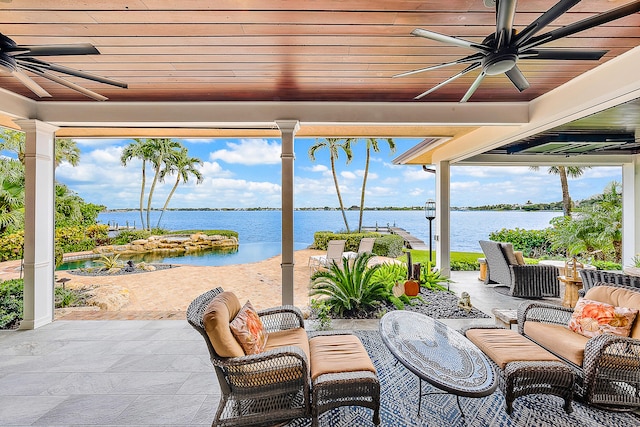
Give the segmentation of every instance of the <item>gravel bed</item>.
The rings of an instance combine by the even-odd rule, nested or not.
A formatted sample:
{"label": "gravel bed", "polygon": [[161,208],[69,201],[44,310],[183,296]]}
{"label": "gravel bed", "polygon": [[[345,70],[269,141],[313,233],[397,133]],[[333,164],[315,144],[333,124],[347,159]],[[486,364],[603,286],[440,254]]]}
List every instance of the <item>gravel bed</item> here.
{"label": "gravel bed", "polygon": [[[67,270],[67,272],[74,275],[83,276],[109,276],[128,275],[133,274],[146,273],[150,272],[150,271],[133,267],[132,269],[125,267],[116,272],[112,272],[108,270],[97,270],[99,269],[91,270],[79,269],[71,270]],[[178,268],[178,265],[166,264],[151,264],[155,267],[155,271],[163,270],[173,268]]]}

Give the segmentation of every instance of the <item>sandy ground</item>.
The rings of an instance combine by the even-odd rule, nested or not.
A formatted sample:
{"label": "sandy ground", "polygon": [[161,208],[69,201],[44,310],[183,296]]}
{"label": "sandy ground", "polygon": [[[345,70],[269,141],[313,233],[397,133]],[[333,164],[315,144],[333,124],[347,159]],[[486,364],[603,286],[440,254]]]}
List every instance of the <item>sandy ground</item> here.
{"label": "sandy ground", "polygon": [[[281,255],[260,262],[214,267],[193,266],[185,265],[165,270],[129,275],[92,277],[74,275],[65,271],[56,271],[56,279],[68,278],[67,287],[76,284],[115,285],[128,289],[129,302],[120,309],[120,318],[164,318],[181,317],[191,301],[200,294],[212,288],[219,287],[236,293],[242,303],[249,299],[257,309],[280,305],[282,293],[281,278]],[[294,304],[299,307],[306,307],[309,303],[308,290],[311,271],[308,265],[310,255],[323,255],[326,251],[306,249],[295,252],[294,281]],[[96,309],[91,309],[62,311],[55,314],[57,318],[119,318],[117,312],[105,313],[95,313]],[[6,280],[19,276],[19,261],[0,263],[0,280]]]}

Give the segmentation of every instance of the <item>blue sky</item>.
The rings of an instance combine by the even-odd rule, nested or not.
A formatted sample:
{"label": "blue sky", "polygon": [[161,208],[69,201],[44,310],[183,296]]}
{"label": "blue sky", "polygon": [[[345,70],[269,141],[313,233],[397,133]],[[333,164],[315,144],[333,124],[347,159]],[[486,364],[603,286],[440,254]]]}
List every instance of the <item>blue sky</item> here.
{"label": "blue sky", "polygon": [[[204,162],[200,169],[204,177],[204,182],[197,186],[194,180],[179,186],[170,203],[169,208],[221,208],[280,207],[280,159],[281,145],[279,139],[242,139],[180,139],[192,156],[199,158]],[[141,162],[133,161],[125,168],[120,163],[121,150],[133,140],[122,139],[75,139],[81,150],[80,163],[76,168],[64,163],[57,168],[55,177],[89,202],[105,205],[109,208],[136,208],[138,204],[141,178]],[[451,173],[451,198],[453,206],[475,206],[504,203],[549,202],[562,200],[558,176],[548,174],[545,167],[536,172],[526,167],[477,167],[453,166]],[[419,139],[394,138],[397,148],[396,152],[391,154],[386,143],[381,143],[381,153],[373,153],[367,185],[366,207],[403,206],[423,206],[426,199],[435,198],[434,174],[425,173],[420,166],[392,165],[392,159],[418,143]],[[331,174],[328,150],[318,150],[315,163],[308,158],[308,149],[316,140],[311,138],[295,138],[295,207],[337,207],[338,203]],[[347,166],[343,152],[337,162],[340,186],[345,206],[359,205],[365,158],[365,143],[361,141],[354,145],[354,160]],[[621,181],[621,167],[599,167],[587,170],[582,178],[569,180],[570,193],[573,199],[582,199],[602,192],[606,184],[614,180]],[[162,207],[176,177],[170,177],[156,188],[153,207]]]}

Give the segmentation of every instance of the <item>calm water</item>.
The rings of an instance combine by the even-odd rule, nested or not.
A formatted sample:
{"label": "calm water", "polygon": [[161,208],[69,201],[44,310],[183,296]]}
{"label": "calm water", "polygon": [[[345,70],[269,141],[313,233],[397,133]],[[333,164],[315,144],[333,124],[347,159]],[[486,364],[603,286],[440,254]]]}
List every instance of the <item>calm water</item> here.
{"label": "calm water", "polygon": [[[192,255],[188,257],[166,258],[163,262],[184,263],[203,265],[224,265],[259,261],[280,254],[281,250],[281,213],[277,211],[166,211],[160,227],[171,230],[200,229],[228,229],[238,231],[240,246],[238,252],[221,255]],[[453,211],[451,215],[451,250],[456,251],[482,252],[477,241],[488,239],[489,233],[504,228],[542,229],[548,227],[550,218],[562,215],[561,212],[481,211]],[[313,234],[317,231],[344,231],[345,229],[340,211],[294,211],[294,224],[295,248],[302,249],[313,243]],[[428,244],[429,234],[429,225],[422,210],[413,211],[364,211],[364,226],[381,226],[393,225],[403,228]],[[110,212],[100,214],[98,219],[102,223],[126,224],[140,226],[139,212]],[[347,211],[347,217],[351,229],[358,227],[358,211]],[[159,212],[152,212],[152,225],[157,221]]]}

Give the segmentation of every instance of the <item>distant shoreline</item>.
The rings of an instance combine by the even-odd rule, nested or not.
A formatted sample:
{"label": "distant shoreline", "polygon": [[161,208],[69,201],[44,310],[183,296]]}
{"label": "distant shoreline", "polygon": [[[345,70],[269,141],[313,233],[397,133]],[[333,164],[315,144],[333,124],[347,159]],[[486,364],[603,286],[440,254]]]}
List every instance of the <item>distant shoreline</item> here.
{"label": "distant shoreline", "polygon": [[[451,207],[451,211],[537,211],[562,212],[562,208],[551,207],[547,206],[543,207],[538,207],[534,205],[498,205],[494,206],[470,207]],[[269,208],[256,207],[252,208],[167,208],[166,211],[281,211],[281,208]],[[421,211],[425,207],[382,207],[380,208],[364,208],[365,211]],[[339,208],[317,207],[312,208],[295,208],[294,211],[339,211]],[[105,209],[103,212],[109,213],[114,212],[138,212],[140,208],[121,208],[119,209]],[[162,209],[152,207],[151,211],[158,212],[162,211]],[[358,209],[349,208],[344,210],[349,211],[358,211]]]}

